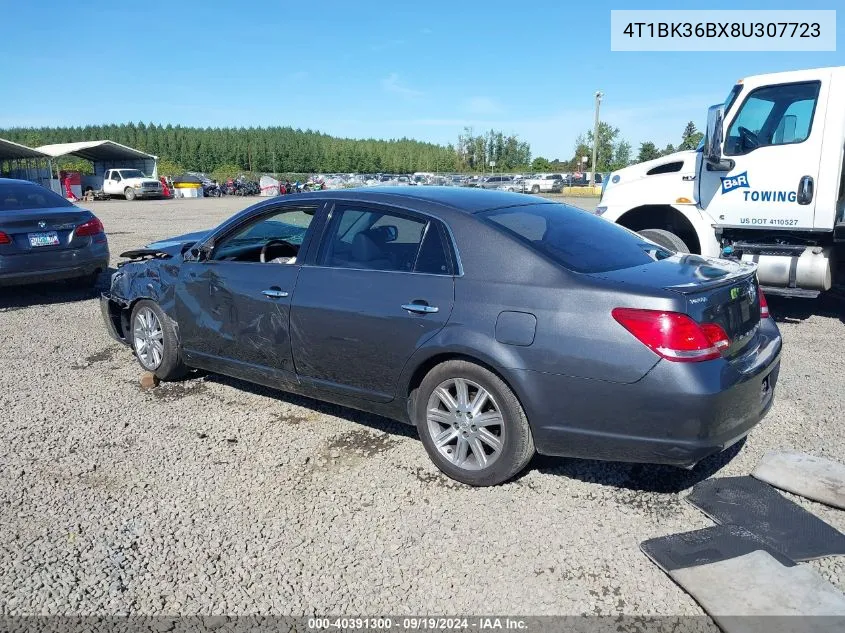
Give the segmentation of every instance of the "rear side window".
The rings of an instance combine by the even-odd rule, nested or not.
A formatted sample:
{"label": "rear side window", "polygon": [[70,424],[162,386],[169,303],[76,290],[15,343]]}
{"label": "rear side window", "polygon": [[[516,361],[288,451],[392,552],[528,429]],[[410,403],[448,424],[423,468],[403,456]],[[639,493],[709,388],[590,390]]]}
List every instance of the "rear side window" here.
{"label": "rear side window", "polygon": [[449,263],[438,226],[432,221],[399,211],[395,212],[379,208],[344,206],[337,206],[333,212],[333,217],[318,260],[324,265],[334,267],[403,272],[422,272],[436,274],[450,274]]}
{"label": "rear side window", "polygon": [[496,209],[479,213],[480,217],[568,269],[580,273],[596,273],[638,266],[671,256],[670,252],[659,248],[628,230],[585,211],[561,204],[549,203]]}
{"label": "rear side window", "polygon": [[45,188],[35,184],[15,183],[0,184],[0,211],[7,211],[54,208],[61,207],[72,207],[73,205],[64,198]]}

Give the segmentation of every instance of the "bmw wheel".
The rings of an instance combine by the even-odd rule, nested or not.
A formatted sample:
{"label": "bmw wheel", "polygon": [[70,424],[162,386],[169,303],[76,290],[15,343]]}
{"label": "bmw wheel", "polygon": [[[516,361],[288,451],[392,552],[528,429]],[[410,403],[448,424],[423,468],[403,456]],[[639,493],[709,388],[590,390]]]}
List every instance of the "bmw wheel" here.
{"label": "bmw wheel", "polygon": [[150,300],[140,300],[133,309],[130,322],[131,326],[129,334],[133,348],[140,364],[145,370],[155,373],[158,378],[165,381],[178,379],[185,374],[186,368],[183,362],[174,322],[163,312],[158,304]]}
{"label": "bmw wheel", "polygon": [[534,454],[534,444],[527,418],[518,400],[510,388],[495,374],[475,364],[464,361],[449,361],[433,368],[422,382],[415,396],[414,408],[415,420],[422,441],[431,459],[443,473],[456,480],[473,486],[490,486],[505,482],[523,469]]}

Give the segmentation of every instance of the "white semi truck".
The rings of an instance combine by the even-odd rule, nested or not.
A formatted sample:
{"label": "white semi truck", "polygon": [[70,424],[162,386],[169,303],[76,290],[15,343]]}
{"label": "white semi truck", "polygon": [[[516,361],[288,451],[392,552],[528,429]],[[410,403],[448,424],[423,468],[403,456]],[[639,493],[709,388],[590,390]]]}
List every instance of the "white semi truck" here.
{"label": "white semi truck", "polygon": [[677,251],[757,262],[759,281],[770,294],[813,297],[836,286],[845,287],[845,102],[845,66],[752,76],[735,83],[724,103],[709,108],[706,135],[698,150],[679,152],[613,172],[607,180],[596,212],[603,217],[635,231],[661,245]]}

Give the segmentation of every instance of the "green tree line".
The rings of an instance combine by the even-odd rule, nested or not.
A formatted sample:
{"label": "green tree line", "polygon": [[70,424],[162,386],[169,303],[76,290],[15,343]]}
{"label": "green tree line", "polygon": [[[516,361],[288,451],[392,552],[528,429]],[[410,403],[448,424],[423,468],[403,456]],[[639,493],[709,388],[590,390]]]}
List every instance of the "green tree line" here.
{"label": "green tree line", "polygon": [[[338,138],[315,131],[294,129],[290,127],[229,128],[200,128],[138,123],[73,127],[0,129],[1,137],[32,147],[56,143],[108,139],[159,156],[169,172],[176,168],[212,173],[224,166],[229,169],[255,173],[374,172],[453,171],[465,167],[465,160],[453,145],[441,145],[404,138],[391,140]],[[507,138],[492,132],[496,143]]]}

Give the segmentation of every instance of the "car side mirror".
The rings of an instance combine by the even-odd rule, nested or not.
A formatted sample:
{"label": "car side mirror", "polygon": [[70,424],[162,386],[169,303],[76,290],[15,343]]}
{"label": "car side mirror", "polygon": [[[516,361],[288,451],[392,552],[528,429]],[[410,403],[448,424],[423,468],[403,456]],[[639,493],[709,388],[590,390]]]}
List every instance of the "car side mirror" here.
{"label": "car side mirror", "polygon": [[394,225],[384,225],[379,229],[384,232],[385,236],[385,242],[392,242],[397,240],[398,236],[398,227]]}
{"label": "car side mirror", "polygon": [[193,245],[184,253],[183,258],[185,260],[191,260],[201,262],[210,259],[214,246],[213,242],[208,242],[198,245]]}

